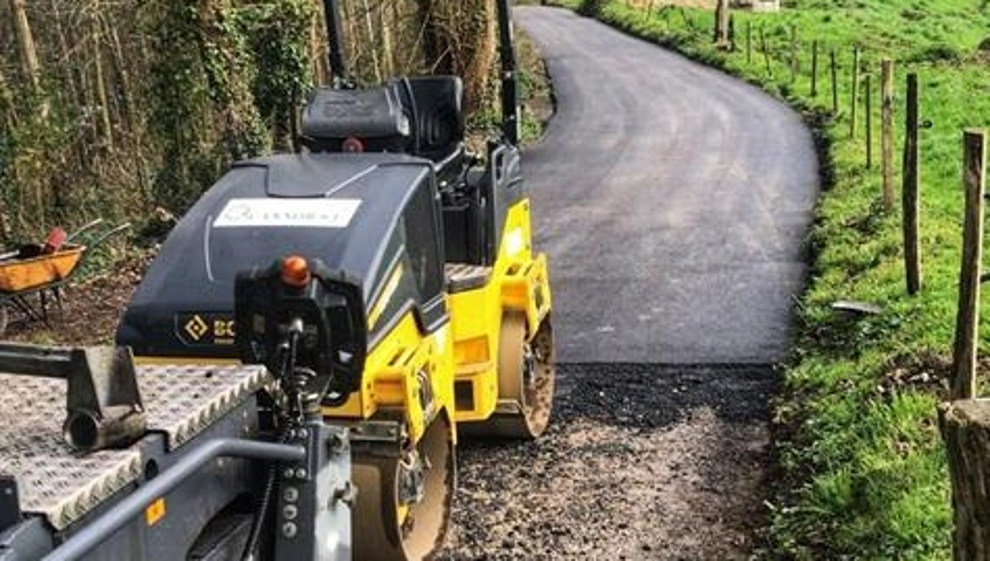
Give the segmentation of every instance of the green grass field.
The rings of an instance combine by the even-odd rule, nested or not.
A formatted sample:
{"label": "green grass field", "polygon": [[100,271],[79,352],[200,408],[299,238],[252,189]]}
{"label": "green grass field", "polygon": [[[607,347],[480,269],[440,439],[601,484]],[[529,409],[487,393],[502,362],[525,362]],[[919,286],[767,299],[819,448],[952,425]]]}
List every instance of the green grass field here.
{"label": "green grass field", "polygon": [[[785,374],[785,391],[776,404],[778,484],[772,504],[767,557],[791,559],[949,559],[951,555],[951,513],[947,470],[936,424],[936,404],[944,398],[954,329],[962,231],[962,129],[990,125],[990,11],[981,0],[791,0],[780,14],[735,13],[736,51],[723,53],[712,46],[712,13],[671,8],[646,11],[614,0],[602,2],[599,18],[624,30],[671,47],[759,85],[804,112],[820,134],[827,183],[808,242],[814,251],[813,278],[799,308],[801,332]],[[895,162],[899,195],[906,72],[918,72],[921,89],[921,117],[933,125],[921,132],[923,294],[906,296],[899,210],[885,214],[880,203],[879,66],[884,57],[896,61]],[[852,98],[852,51],[857,45],[862,51],[862,71],[873,79],[874,168],[865,168],[864,100],[859,100],[860,123],[855,139],[850,138],[849,110]],[[881,305],[884,313],[861,320],[840,317],[831,310],[831,303],[844,298]],[[833,116],[827,53],[835,51],[839,69],[839,114]],[[811,96],[811,43],[819,41],[819,96]],[[791,80],[792,25],[799,42],[800,74]],[[746,58],[747,29],[752,30],[752,61]],[[990,314],[984,306],[983,333],[990,333]],[[766,36],[769,70],[762,51],[762,34]],[[558,3],[579,9],[580,1],[565,0]]]}

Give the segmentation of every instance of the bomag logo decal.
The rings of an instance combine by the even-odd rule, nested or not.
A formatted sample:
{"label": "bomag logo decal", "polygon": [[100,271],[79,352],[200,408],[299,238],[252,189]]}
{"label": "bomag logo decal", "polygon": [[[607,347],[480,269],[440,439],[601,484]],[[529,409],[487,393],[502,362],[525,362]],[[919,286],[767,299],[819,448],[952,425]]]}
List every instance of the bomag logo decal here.
{"label": "bomag logo decal", "polygon": [[199,341],[208,333],[209,327],[200,315],[194,315],[186,324],[184,329],[193,341]]}
{"label": "bomag logo decal", "polygon": [[191,312],[189,313],[181,313],[176,316],[176,332],[178,337],[184,344],[192,346],[227,345],[233,345],[235,341],[235,328],[231,313],[199,313]]}

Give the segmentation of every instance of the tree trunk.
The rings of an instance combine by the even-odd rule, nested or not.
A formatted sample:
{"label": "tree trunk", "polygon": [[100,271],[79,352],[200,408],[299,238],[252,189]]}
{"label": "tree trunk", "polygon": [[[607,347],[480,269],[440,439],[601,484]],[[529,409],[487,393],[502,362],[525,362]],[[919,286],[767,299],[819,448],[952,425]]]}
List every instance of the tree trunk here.
{"label": "tree trunk", "polygon": [[373,20],[372,11],[367,0],[363,0],[364,14],[364,18],[368,33],[369,45],[371,53],[376,83],[381,83],[383,78],[380,65],[378,51],[378,42],[375,36],[375,32]]}
{"label": "tree trunk", "polygon": [[955,523],[954,538],[955,561],[990,561],[990,399],[958,401],[941,405],[939,409],[939,423],[946,447],[952,485],[952,499]]}
{"label": "tree trunk", "polygon": [[0,199],[0,243],[3,246],[7,246],[11,243],[10,234],[11,234],[10,229],[8,215],[5,202]]}
{"label": "tree trunk", "polygon": [[427,67],[430,72],[438,74],[453,74],[454,70],[452,57],[444,37],[442,24],[439,20],[433,0],[417,0],[417,10],[420,27],[423,31],[423,47],[426,58]]}
{"label": "tree trunk", "polygon": [[101,32],[97,15],[98,6],[93,5],[90,17],[91,28],[90,39],[94,64],[94,88],[97,98],[99,116],[105,145],[108,152],[112,152],[114,148],[114,135],[110,113],[110,109],[102,60],[101,39]]}
{"label": "tree trunk", "polygon": [[11,94],[3,71],[3,67],[0,65],[0,113],[3,119],[3,125],[7,127],[13,126],[15,120],[13,102]]}
{"label": "tree trunk", "polygon": [[10,8],[14,22],[14,29],[21,59],[23,73],[36,91],[40,91],[40,66],[34,39],[27,14],[25,0],[10,0]]}
{"label": "tree trunk", "polygon": [[383,62],[385,75],[392,76],[395,74],[395,62],[392,45],[393,44],[392,35],[392,29],[385,11],[385,2],[379,2],[376,11],[378,28],[380,32],[384,58]]}
{"label": "tree trunk", "polygon": [[111,41],[112,62],[114,70],[120,81],[120,96],[124,114],[127,121],[127,130],[134,136],[140,136],[140,123],[135,111],[132,84],[119,34],[116,27],[104,22],[103,27],[110,37]]}
{"label": "tree trunk", "polygon": [[462,52],[457,54],[458,61],[455,72],[463,76],[465,80],[468,110],[471,111],[479,107],[482,102],[491,72],[496,48],[494,2],[483,0],[475,3],[469,13],[463,14],[455,11],[454,16],[460,20],[455,28],[465,33],[470,40],[461,48]]}
{"label": "tree trunk", "polygon": [[[72,55],[63,24],[63,18],[60,6],[60,0],[51,0],[51,9],[53,16],[52,18],[58,38],[60,60],[66,61],[70,60]],[[64,81],[68,88],[70,98],[72,103],[80,104],[82,102],[77,85],[76,67],[73,65],[66,64],[62,65],[64,69]]]}
{"label": "tree trunk", "polygon": [[326,32],[324,23],[325,19],[323,2],[315,2],[314,15],[310,27],[310,53],[313,66],[312,70],[314,82],[317,86],[324,86],[329,84],[328,42],[323,40]]}
{"label": "tree trunk", "polygon": [[349,56],[347,63],[347,67],[352,77],[362,76],[362,61],[364,50],[364,43],[359,32],[361,27],[360,24],[355,24],[355,17],[350,7],[350,2],[341,1],[341,9],[344,26],[344,36],[347,47],[346,51]]}

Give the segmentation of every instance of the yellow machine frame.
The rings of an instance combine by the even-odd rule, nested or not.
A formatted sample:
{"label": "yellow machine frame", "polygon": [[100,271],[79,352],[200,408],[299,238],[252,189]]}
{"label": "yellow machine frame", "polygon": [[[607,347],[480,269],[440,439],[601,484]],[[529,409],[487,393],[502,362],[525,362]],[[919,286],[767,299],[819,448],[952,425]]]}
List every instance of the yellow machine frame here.
{"label": "yellow machine frame", "polygon": [[[326,407],[323,411],[326,418],[345,421],[368,420],[383,412],[402,412],[411,442],[417,442],[437,414],[445,414],[453,420],[450,426],[456,430],[456,423],[486,420],[493,415],[498,404],[498,376],[499,336],[505,311],[524,313],[527,319],[528,336],[532,338],[552,307],[546,257],[542,254],[533,255],[529,199],[523,199],[509,209],[497,259],[487,283],[480,288],[446,295],[450,322],[433,333],[421,332],[412,312],[408,312],[368,355],[361,390],[357,392],[341,407]],[[370,306],[372,313],[384,302],[376,302]],[[468,398],[455,399],[455,386],[459,394]],[[380,298],[385,299],[390,293],[386,290]]]}
{"label": "yellow machine frame", "polygon": [[[383,412],[402,413],[411,442],[417,442],[431,422],[441,412],[453,421],[451,425],[456,433],[456,424],[485,421],[495,413],[499,401],[498,376],[499,339],[503,315],[509,311],[525,314],[528,338],[533,338],[552,307],[546,255],[532,252],[530,201],[525,197],[508,210],[497,259],[487,283],[479,288],[446,295],[450,322],[433,333],[422,333],[412,311],[408,312],[368,355],[361,390],[353,394],[343,406],[323,408],[327,419],[348,422],[368,420]],[[139,357],[142,364],[209,363],[227,363],[236,361],[212,359],[191,359]],[[371,314],[384,302],[376,302],[369,307]],[[390,293],[386,290],[379,299],[386,299]]]}

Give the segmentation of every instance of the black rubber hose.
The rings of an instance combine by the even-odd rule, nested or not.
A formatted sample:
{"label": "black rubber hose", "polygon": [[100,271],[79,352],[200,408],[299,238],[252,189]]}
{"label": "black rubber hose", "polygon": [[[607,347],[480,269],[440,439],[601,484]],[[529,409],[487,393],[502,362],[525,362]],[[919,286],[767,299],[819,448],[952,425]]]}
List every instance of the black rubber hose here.
{"label": "black rubber hose", "polygon": [[277,474],[277,462],[272,462],[268,469],[267,478],[262,497],[258,509],[258,513],[254,519],[242,558],[242,561],[253,561],[260,539],[261,530],[268,515],[272,496],[274,492],[275,482]]}

